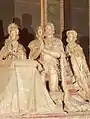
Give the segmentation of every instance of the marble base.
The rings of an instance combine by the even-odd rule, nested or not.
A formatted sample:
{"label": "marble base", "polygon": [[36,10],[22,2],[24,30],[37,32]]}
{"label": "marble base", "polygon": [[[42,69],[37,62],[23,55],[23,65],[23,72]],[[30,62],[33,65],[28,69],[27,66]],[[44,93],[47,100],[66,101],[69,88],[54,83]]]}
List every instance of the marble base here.
{"label": "marble base", "polygon": [[90,112],[72,112],[74,113],[62,114],[57,113],[53,114],[6,114],[0,115],[0,119],[90,119]]}

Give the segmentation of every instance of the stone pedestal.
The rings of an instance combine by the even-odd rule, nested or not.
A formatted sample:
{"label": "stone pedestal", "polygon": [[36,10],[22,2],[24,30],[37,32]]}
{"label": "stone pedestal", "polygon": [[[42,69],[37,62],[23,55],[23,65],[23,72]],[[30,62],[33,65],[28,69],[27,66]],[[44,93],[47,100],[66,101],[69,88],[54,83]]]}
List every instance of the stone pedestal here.
{"label": "stone pedestal", "polygon": [[5,115],[0,115],[0,118],[3,119],[90,119],[90,112],[78,112],[78,113],[64,114],[54,113],[56,114],[25,114],[27,115],[19,114],[13,114],[15,115],[11,114]]}

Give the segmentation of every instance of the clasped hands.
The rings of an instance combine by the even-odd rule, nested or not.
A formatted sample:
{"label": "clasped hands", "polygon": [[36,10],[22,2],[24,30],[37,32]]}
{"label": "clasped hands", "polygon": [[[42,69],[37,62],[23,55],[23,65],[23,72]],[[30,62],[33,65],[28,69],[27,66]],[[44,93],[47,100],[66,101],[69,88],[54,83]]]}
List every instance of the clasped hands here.
{"label": "clasped hands", "polygon": [[43,51],[45,47],[43,40],[41,43],[41,51]]}

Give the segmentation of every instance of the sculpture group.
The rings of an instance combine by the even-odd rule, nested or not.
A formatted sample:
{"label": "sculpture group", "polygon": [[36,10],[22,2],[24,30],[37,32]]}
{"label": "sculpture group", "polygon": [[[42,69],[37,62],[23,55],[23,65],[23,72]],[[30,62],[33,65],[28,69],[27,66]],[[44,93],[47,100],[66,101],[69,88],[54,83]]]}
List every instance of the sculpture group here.
{"label": "sculpture group", "polygon": [[[90,72],[86,62],[83,50],[80,45],[76,43],[77,37],[77,32],[73,30],[70,30],[66,32],[67,37],[66,42],[67,40],[67,45],[65,49],[61,39],[54,37],[55,31],[54,25],[50,22],[48,22],[45,27],[45,29],[41,26],[40,25],[37,29],[36,35],[36,39],[30,42],[28,46],[29,50],[30,48],[30,53],[28,58],[27,60],[25,48],[20,44],[18,43],[19,35],[19,30],[18,26],[14,23],[11,23],[8,27],[8,31],[9,37],[5,41],[5,46],[1,49],[0,54],[0,61],[4,60],[5,61],[10,60],[14,61],[17,60],[26,62],[28,59],[28,63],[26,63],[27,65],[30,61],[31,64],[36,64],[36,77],[39,77],[39,83],[35,84],[41,89],[39,90],[45,91],[43,97],[40,91],[37,92],[40,99],[38,102],[39,103],[41,99],[42,101],[41,105],[43,105],[42,103],[46,101],[47,98],[48,102],[48,107],[47,112],[53,112],[55,111],[61,113],[59,112],[65,113],[70,112],[74,112],[89,111],[90,109],[90,102],[89,104],[90,98]],[[0,100],[0,112],[2,112],[3,106],[5,101],[1,93]],[[34,84],[28,84],[30,87],[30,91],[34,89],[31,89],[32,85],[34,85],[34,88],[36,88]],[[26,112],[30,112],[31,107],[26,110]],[[21,86],[25,84],[22,84],[18,85],[18,88],[23,87]],[[31,75],[31,72],[28,71],[28,75]],[[34,99],[37,100],[37,96],[34,96]],[[70,89],[73,89],[73,95]],[[28,100],[23,98],[23,104],[25,100]],[[46,99],[42,98],[46,95]],[[32,96],[30,93],[31,99],[34,94]],[[24,112],[26,108],[27,107],[24,107]],[[25,93],[24,90],[23,88],[23,93]],[[33,104],[32,107],[34,108]],[[11,111],[13,112],[12,108]],[[33,68],[29,69],[32,70],[32,69]],[[34,76],[30,77],[33,78],[33,77]],[[42,85],[41,86],[41,87],[38,86]],[[7,87],[8,83],[6,86]],[[11,86],[13,85],[8,85]],[[3,95],[4,97],[4,92]],[[47,107],[46,103],[45,104]]]}

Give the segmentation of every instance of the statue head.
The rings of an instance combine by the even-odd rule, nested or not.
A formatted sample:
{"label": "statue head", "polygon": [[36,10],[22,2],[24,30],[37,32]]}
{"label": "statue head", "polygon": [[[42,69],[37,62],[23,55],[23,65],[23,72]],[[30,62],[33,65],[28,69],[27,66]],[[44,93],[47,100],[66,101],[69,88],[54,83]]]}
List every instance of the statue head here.
{"label": "statue head", "polygon": [[46,37],[51,36],[53,36],[55,32],[55,29],[53,23],[49,22],[46,24],[45,31],[45,35]]}
{"label": "statue head", "polygon": [[12,23],[11,24],[10,23],[8,27],[8,31],[9,37],[13,40],[18,40],[19,38],[19,28],[17,24],[13,23]]}
{"label": "statue head", "polygon": [[36,36],[38,39],[43,38],[44,34],[43,36],[44,33],[44,30],[42,26],[39,26],[37,29]]}
{"label": "statue head", "polygon": [[66,32],[67,38],[67,40],[66,38],[67,42],[73,42],[74,40],[74,43],[77,39],[77,32],[74,30],[70,30]]}

